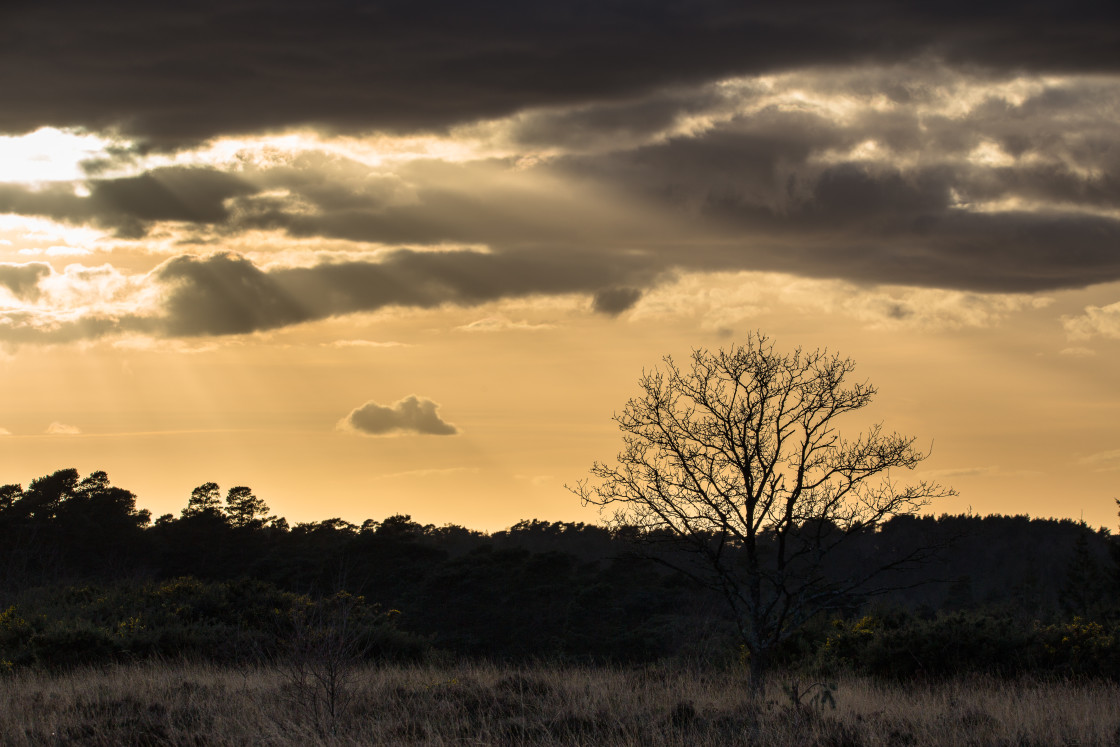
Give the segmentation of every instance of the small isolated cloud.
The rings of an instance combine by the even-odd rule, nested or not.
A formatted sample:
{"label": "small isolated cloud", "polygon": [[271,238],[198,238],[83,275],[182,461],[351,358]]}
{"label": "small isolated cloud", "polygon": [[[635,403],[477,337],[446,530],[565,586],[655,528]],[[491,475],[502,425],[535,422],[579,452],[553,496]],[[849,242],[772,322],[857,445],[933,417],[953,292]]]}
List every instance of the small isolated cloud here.
{"label": "small isolated cloud", "polygon": [[556,325],[548,324],[536,324],[526,321],[515,321],[499,316],[492,316],[474,321],[468,324],[456,327],[457,330],[467,332],[497,332],[510,330],[533,331],[551,329]]}
{"label": "small isolated cloud", "polygon": [[44,432],[51,435],[76,435],[81,433],[81,431],[77,426],[61,423],[56,421],[51,423]]}
{"label": "small isolated cloud", "polygon": [[5,436],[11,436],[12,434],[8,429],[0,427],[0,437]]}
{"label": "small isolated cloud", "polygon": [[437,413],[439,404],[430,400],[411,395],[388,406],[371,401],[352,411],[338,424],[340,429],[374,436],[410,433],[429,435],[454,435],[458,433],[457,428],[441,419]]}
{"label": "small isolated cloud", "polygon": [[628,287],[618,287],[600,290],[593,296],[592,308],[597,312],[611,316],[616,316],[634,306],[641,297],[642,293],[639,289]]}

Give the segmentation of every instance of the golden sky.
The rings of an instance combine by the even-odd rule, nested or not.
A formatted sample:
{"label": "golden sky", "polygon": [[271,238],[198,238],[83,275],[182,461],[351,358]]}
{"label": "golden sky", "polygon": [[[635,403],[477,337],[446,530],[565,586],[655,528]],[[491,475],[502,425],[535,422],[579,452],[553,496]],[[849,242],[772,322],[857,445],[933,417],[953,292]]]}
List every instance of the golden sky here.
{"label": "golden sky", "polygon": [[[733,344],[760,329],[782,349],[826,347],[852,358],[880,395],[851,431],[878,421],[932,449],[919,473],[960,491],[929,510],[1070,517],[1114,528],[1120,453],[1120,77],[1112,16],[1005,19],[850,3],[844,17],[727,6],[580,8],[558,15],[523,3],[489,19],[436,3],[423,18],[406,5],[230,3],[174,12],[120,2],[120,15],[76,6],[50,18],[41,10],[4,11],[14,40],[56,23],[49,41],[7,45],[0,138],[0,482],[26,482],[58,469],[104,470],[155,514],[178,511],[201,482],[249,486],[289,522],[411,514],[418,521],[495,530],[525,519],[596,520],[566,488],[621,446],[611,419],[663,355]],[[873,39],[859,21],[861,9],[882,13]]]}

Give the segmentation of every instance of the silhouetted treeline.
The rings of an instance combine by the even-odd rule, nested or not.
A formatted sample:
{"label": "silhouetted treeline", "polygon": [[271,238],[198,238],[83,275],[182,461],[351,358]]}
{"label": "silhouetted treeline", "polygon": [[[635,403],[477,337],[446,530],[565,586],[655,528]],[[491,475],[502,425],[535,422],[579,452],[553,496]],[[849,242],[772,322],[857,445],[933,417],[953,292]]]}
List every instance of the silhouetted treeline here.
{"label": "silhouetted treeline", "polygon": [[[117,656],[184,653],[229,656],[230,647],[267,652],[282,637],[283,619],[293,608],[343,592],[354,595],[364,610],[394,611],[391,620],[374,611],[382,653],[416,657],[423,649],[485,657],[640,661],[663,657],[734,658],[734,637],[720,597],[660,562],[675,550],[635,543],[632,534],[581,523],[524,521],[506,530],[487,534],[458,526],[421,525],[402,515],[355,525],[337,518],[290,526],[248,488],[238,485],[223,495],[213,482],[195,489],[180,514],[151,518],[129,491],[112,485],[103,471],[82,478],[72,468],[0,490],[0,612],[0,659],[50,662],[61,650],[94,650]],[[1097,624],[1089,636],[1108,667],[1101,640],[1120,651],[1120,549],[1111,533],[1068,520],[1033,520],[1023,516],[954,516],[897,518],[858,537],[828,571],[839,579],[853,574],[872,559],[905,555],[912,548],[930,548],[928,561],[907,566],[880,581],[871,603],[857,597],[839,619],[820,620],[787,646],[786,658],[840,662],[889,660],[897,646],[923,649],[953,637],[945,631],[975,628],[963,641],[987,640],[979,631],[997,629],[1017,654],[1004,652],[996,669],[1029,668],[1067,625]],[[1072,654],[1052,654],[1046,667],[1074,669]]]}

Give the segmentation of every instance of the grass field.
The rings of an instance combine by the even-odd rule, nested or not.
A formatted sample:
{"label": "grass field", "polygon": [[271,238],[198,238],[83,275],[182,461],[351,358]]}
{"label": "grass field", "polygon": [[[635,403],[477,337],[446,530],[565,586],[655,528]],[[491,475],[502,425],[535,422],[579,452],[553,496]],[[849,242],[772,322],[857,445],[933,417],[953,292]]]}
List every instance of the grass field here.
{"label": "grass field", "polygon": [[238,669],[205,665],[164,663],[113,666],[54,675],[24,671],[0,675],[0,745],[297,745],[332,744],[517,745],[1083,745],[1120,745],[1120,687],[1113,683],[970,680],[890,686],[855,677],[835,680],[835,706],[811,700],[823,691],[813,687],[796,706],[788,688],[793,683],[803,693],[813,681],[776,673],[763,702],[753,704],[736,673],[683,668],[505,667],[484,664],[327,670],[289,666]]}

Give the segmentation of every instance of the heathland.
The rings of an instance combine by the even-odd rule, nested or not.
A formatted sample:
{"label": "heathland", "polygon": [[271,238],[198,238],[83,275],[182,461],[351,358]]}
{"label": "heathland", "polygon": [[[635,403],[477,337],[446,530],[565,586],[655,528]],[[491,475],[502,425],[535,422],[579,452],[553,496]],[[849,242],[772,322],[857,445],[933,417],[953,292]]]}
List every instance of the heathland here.
{"label": "heathland", "polygon": [[180,514],[151,518],[130,491],[112,485],[106,474],[62,470],[29,483],[0,487],[0,741],[5,744],[449,744],[1120,744],[1120,553],[1112,533],[1076,522],[1012,516],[901,516],[857,537],[830,567],[837,576],[851,574],[868,558],[917,544],[935,549],[923,563],[899,570],[889,584],[809,621],[775,651],[765,693],[750,692],[744,650],[718,592],[698,586],[634,542],[633,532],[583,524],[524,521],[500,533],[418,524],[405,515],[353,524],[337,519],[289,526],[246,487],[199,486]]}

